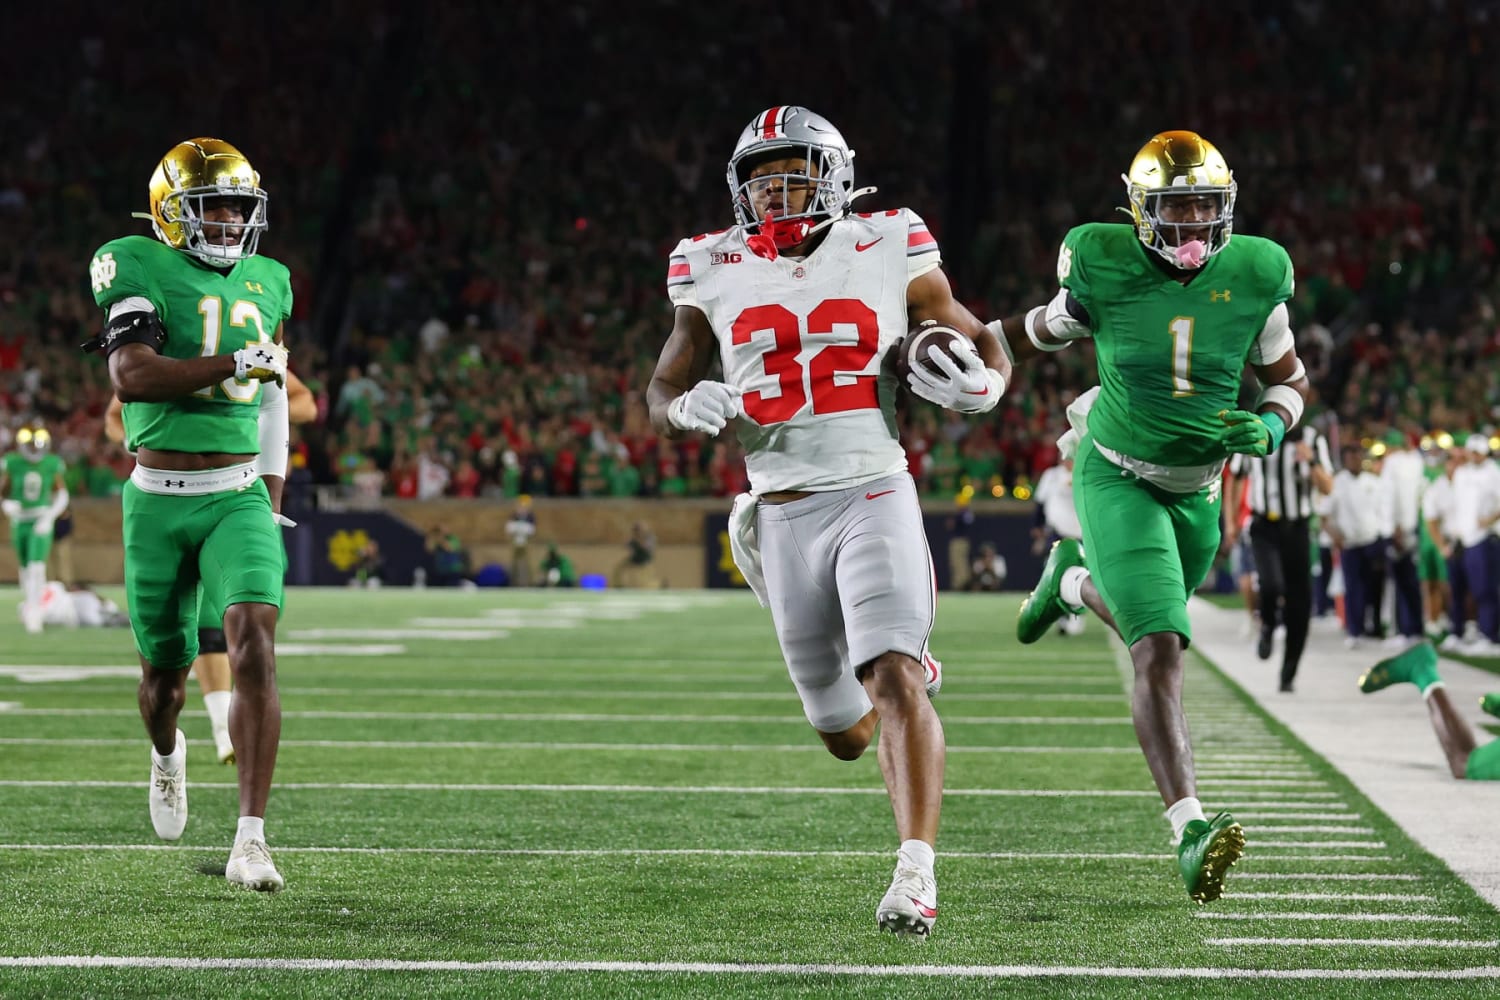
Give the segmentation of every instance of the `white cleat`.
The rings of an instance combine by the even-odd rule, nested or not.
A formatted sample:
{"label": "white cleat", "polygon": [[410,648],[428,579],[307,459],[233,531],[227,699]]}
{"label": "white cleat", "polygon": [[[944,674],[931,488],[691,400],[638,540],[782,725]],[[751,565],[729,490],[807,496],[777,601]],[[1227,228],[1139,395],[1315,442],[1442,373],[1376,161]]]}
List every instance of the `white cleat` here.
{"label": "white cleat", "polygon": [[228,730],[215,730],[213,735],[216,747],[216,752],[219,762],[224,765],[234,765],[236,760],[235,751]]}
{"label": "white cleat", "polygon": [[156,834],[164,840],[174,841],[181,838],[188,816],[185,764],[185,738],[182,732],[177,730],[174,754],[181,757],[181,762],[177,768],[169,770],[157,764],[156,755],[152,754],[149,800],[150,815]]}
{"label": "white cleat", "polygon": [[930,653],[924,651],[922,658],[922,664],[926,675],[925,686],[926,693],[930,699],[936,696],[940,691],[943,679],[941,662],[936,660]]}
{"label": "white cleat", "polygon": [[275,867],[265,843],[259,840],[244,840],[236,843],[226,866],[226,877],[230,884],[257,891],[276,892],[284,888],[284,879]]}
{"label": "white cleat", "polygon": [[933,874],[914,867],[898,866],[890,887],[877,908],[877,923],[882,930],[889,930],[898,935],[926,936],[930,934],[938,914],[937,891]]}

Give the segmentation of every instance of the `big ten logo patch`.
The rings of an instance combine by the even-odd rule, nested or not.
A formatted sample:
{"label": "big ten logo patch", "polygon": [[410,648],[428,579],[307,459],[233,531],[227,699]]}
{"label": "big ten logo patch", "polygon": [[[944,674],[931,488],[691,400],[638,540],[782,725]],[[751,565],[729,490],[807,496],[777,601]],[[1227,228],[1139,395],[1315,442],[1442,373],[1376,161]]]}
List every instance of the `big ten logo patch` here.
{"label": "big ten logo patch", "polygon": [[370,541],[368,534],[362,529],[352,531],[340,530],[330,537],[328,544],[328,557],[330,564],[342,571],[350,570],[358,561],[361,553]]}
{"label": "big ten logo patch", "polygon": [[718,539],[720,550],[718,568],[726,574],[732,583],[736,586],[744,587],[748,585],[733,558],[729,533],[725,530],[718,533]]}
{"label": "big ten logo patch", "polygon": [[727,264],[736,264],[741,262],[743,258],[742,253],[735,251],[712,251],[710,254],[710,265]]}

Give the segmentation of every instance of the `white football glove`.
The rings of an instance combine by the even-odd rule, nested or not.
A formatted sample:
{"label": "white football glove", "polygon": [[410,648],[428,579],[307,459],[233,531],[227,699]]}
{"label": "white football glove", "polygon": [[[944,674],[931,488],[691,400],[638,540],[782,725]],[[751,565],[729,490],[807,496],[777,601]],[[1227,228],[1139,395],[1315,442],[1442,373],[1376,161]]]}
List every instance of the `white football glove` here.
{"label": "white football glove", "polygon": [[22,506],[20,501],[12,499],[6,499],[0,502],[0,512],[3,512],[7,519],[15,521],[19,518],[22,511]]}
{"label": "white football glove", "polygon": [[36,518],[33,522],[33,533],[36,535],[50,535],[53,533],[55,522],[52,516],[45,514]]}
{"label": "white football glove", "polygon": [[273,381],[284,387],[288,358],[288,350],[272,341],[265,341],[236,351],[233,356],[236,366],[235,378],[240,383]]}
{"label": "white football glove", "polygon": [[737,387],[715,381],[703,380],[669,404],[667,419],[674,426],[685,431],[699,431],[717,435],[726,425],[728,420],[743,415],[742,390]]}
{"label": "white football glove", "polygon": [[936,376],[921,364],[912,365],[907,385],[913,394],[945,408],[966,413],[984,413],[995,407],[1006,387],[1004,377],[985,366],[970,340],[964,339],[956,344],[953,350],[961,363],[956,363],[943,349],[935,345],[928,348],[928,356],[945,374]]}

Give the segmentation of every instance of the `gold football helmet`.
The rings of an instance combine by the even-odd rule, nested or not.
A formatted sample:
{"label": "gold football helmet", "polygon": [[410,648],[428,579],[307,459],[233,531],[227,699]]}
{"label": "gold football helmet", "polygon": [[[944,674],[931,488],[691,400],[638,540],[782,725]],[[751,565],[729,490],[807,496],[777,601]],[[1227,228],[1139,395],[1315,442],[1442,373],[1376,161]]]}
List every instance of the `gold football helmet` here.
{"label": "gold football helmet", "polygon": [[[267,193],[259,187],[259,175],[240,151],[227,142],[212,138],[196,138],[177,144],[162,158],[149,182],[149,215],[137,213],[138,217],[149,218],[157,238],[216,268],[227,268],[255,254],[261,233],[267,228]],[[222,218],[208,219],[210,213],[222,216],[225,205],[239,209],[239,221]]]}
{"label": "gold football helmet", "polygon": [[[1136,153],[1129,170],[1121,179],[1126,183],[1131,215],[1137,235],[1145,246],[1179,268],[1192,267],[1175,250],[1186,243],[1181,231],[1209,229],[1210,233],[1199,265],[1224,248],[1230,241],[1237,185],[1224,158],[1213,145],[1194,132],[1184,130],[1158,133]],[[1218,200],[1217,218],[1211,221],[1165,222],[1160,216],[1161,199],[1184,195],[1212,196]]]}
{"label": "gold football helmet", "polygon": [[21,427],[16,433],[15,440],[22,455],[29,460],[34,461],[41,458],[49,449],[51,442],[51,437],[49,432],[39,424],[34,424]]}

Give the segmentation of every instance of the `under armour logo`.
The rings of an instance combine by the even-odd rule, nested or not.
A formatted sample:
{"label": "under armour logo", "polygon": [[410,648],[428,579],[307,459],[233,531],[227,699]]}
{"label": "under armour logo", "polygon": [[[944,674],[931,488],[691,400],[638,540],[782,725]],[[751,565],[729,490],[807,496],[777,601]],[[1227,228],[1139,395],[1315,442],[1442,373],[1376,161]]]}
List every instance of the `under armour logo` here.
{"label": "under armour logo", "polygon": [[186,488],[188,484],[186,480],[179,480],[175,481],[168,479],[163,481],[164,486],[171,488]]}
{"label": "under armour logo", "polygon": [[1210,290],[1210,300],[1212,303],[1223,302],[1230,302],[1231,298],[1231,290],[1226,289],[1221,291],[1215,290]]}

